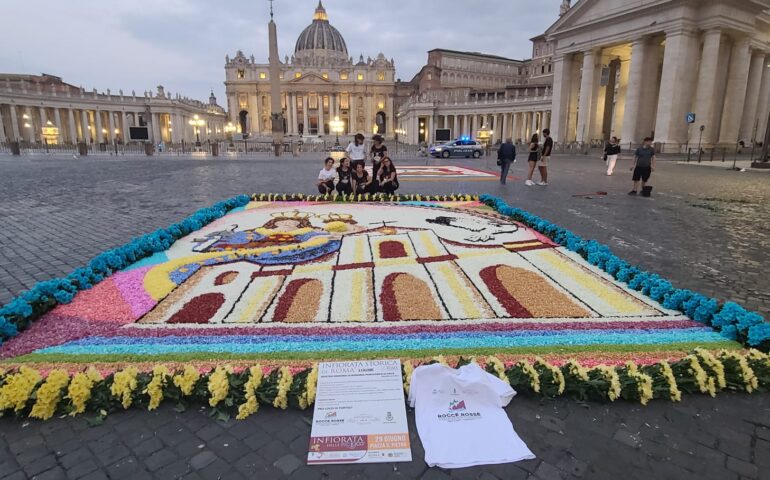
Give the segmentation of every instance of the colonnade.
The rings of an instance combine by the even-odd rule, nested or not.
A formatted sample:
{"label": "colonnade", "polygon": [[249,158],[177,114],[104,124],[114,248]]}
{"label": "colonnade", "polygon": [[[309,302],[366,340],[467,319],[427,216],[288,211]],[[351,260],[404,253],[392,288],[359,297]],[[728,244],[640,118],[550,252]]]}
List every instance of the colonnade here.
{"label": "colonnade", "polygon": [[[560,142],[606,139],[613,135],[635,144],[646,136],[652,137],[669,151],[683,150],[685,145],[695,142],[703,125],[702,145],[734,145],[738,142],[762,141],[766,129],[770,103],[770,59],[764,45],[742,32],[727,31],[717,27],[700,30],[678,27],[665,32],[630,39],[625,45],[595,46],[575,52],[557,52],[554,58],[553,136]],[[689,113],[695,114],[695,123],[687,123]]]}
{"label": "colonnade", "polygon": [[551,126],[551,110],[536,110],[507,112],[477,113],[442,113],[434,115],[430,114],[411,113],[399,123],[399,128],[406,133],[405,142],[414,144],[419,143],[420,129],[424,130],[425,142],[432,143],[436,140],[432,138],[435,129],[450,129],[450,138],[457,138],[466,136],[476,139],[480,130],[485,129],[491,131],[490,139],[492,143],[510,138],[515,142],[527,143],[536,132],[542,138],[542,130]]}

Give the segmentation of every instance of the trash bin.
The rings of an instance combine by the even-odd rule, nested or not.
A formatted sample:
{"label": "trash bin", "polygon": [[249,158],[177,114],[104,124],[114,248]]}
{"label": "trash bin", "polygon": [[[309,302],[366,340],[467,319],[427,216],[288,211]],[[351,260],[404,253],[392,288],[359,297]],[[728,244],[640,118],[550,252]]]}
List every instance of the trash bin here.
{"label": "trash bin", "polygon": [[12,155],[17,156],[21,155],[20,154],[20,143],[17,141],[15,141],[10,143],[10,147]]}
{"label": "trash bin", "polygon": [[145,143],[145,154],[148,156],[152,156],[154,152],[154,145],[151,143]]}
{"label": "trash bin", "polygon": [[211,143],[211,152],[212,156],[218,156],[219,154],[219,144],[215,142],[216,143]]}
{"label": "trash bin", "polygon": [[88,152],[88,145],[84,142],[78,142],[77,147],[79,156],[87,156]]}

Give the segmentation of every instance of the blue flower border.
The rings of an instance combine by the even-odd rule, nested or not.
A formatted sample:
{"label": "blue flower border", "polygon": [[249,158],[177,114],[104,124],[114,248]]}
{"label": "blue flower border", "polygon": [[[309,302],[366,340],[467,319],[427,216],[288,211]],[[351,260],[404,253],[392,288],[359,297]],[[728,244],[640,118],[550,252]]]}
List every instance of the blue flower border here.
{"label": "blue flower border", "polygon": [[522,223],[550,238],[555,242],[580,255],[591,264],[598,267],[618,280],[627,284],[629,288],[639,291],[660,303],[666,308],[682,311],[689,317],[701,323],[711,326],[726,338],[738,341],[747,346],[767,351],[770,347],[770,326],[759,313],[751,312],[733,302],[726,302],[720,305],[717,300],[689,290],[674,288],[671,282],[656,274],[647,272],[629,264],[612,253],[609,247],[593,240],[587,240],[561,227],[519,208],[509,206],[502,199],[485,194],[479,197],[480,201],[495,209],[499,213]]}
{"label": "blue flower border", "polygon": [[201,228],[236,208],[244,206],[252,200],[248,195],[240,195],[217,203],[210,207],[201,209],[185,219],[166,228],[133,239],[125,245],[103,252],[91,260],[86,267],[78,268],[64,278],[54,279],[37,283],[34,287],[18,296],[0,309],[0,345],[5,340],[16,335],[34,321],[57,305],[71,302],[78,291],[89,289],[112,274],[125,268],[137,261],[168,249],[175,241]]}
{"label": "blue flower border", "polygon": [[[682,311],[690,318],[710,326],[726,337],[751,347],[770,350],[770,325],[757,313],[748,311],[734,302],[726,302],[720,305],[717,300],[686,289],[677,289],[668,281],[653,273],[645,272],[614,255],[607,246],[593,240],[586,240],[559,226],[521,209],[509,206],[500,198],[485,194],[477,198],[502,214],[530,227],[579,255],[633,289],[641,292],[670,309]],[[369,196],[354,198],[276,194],[260,195],[239,195],[199,210],[181,222],[134,239],[123,246],[106,251],[91,260],[86,267],[78,268],[66,277],[41,282],[0,308],[0,343],[16,335],[33,321],[57,305],[71,302],[78,291],[89,289],[95,284],[139,260],[166,250],[177,240],[201,228],[236,208],[246,206],[251,200],[358,201],[370,200]],[[398,195],[371,197],[376,201],[440,200],[468,200],[468,195],[434,196]]]}

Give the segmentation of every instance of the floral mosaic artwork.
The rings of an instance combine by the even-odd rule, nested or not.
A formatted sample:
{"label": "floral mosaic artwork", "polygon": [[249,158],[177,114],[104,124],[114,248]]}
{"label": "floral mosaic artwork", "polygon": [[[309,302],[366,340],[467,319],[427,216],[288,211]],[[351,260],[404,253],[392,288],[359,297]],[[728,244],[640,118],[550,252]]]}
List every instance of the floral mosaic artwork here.
{"label": "floral mosaic artwork", "polygon": [[[438,166],[427,165],[423,166],[406,166],[398,165],[398,175],[400,181],[418,181],[422,182],[429,181],[445,182],[460,181],[494,181],[499,179],[499,173],[492,172],[468,167],[463,167],[450,165]],[[366,168],[371,175],[371,166]]]}
{"label": "floral mosaic artwork", "polygon": [[[346,202],[264,195],[239,200],[132,243],[54,285],[47,284],[0,311],[7,331],[34,315],[40,302],[54,307],[0,346],[0,410],[25,410],[43,418],[60,408],[72,414],[110,404],[112,409],[138,404],[155,408],[163,398],[195,397],[214,406],[236,406],[241,417],[254,412],[259,404],[308,406],[313,400],[316,361],[361,358],[402,358],[407,388],[412,366],[427,361],[461,363],[477,361],[521,390],[553,395],[568,393],[579,398],[679,399],[681,391],[713,394],[724,387],[750,391],[770,384],[770,357],[756,349],[747,352],[743,344],[767,347],[768,330],[761,318],[731,303],[721,305],[693,292],[674,289],[669,282],[628,265],[603,247],[489,197],[458,196],[449,201],[412,196],[409,200],[380,197],[378,202]],[[10,309],[21,311],[26,302],[31,305],[24,318]]]}

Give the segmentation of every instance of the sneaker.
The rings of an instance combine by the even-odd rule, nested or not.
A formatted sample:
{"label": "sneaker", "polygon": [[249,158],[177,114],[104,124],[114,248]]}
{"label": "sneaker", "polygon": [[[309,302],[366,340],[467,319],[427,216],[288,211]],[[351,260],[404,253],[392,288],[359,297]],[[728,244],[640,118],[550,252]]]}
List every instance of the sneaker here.
{"label": "sneaker", "polygon": [[547,186],[548,184],[548,183],[544,181],[541,181],[537,182],[537,185],[540,186]]}
{"label": "sneaker", "polygon": [[525,183],[526,186],[533,186],[536,184],[531,180],[526,180]]}
{"label": "sneaker", "polygon": [[633,195],[633,196],[637,195],[637,191],[633,190],[629,192],[628,195]]}

